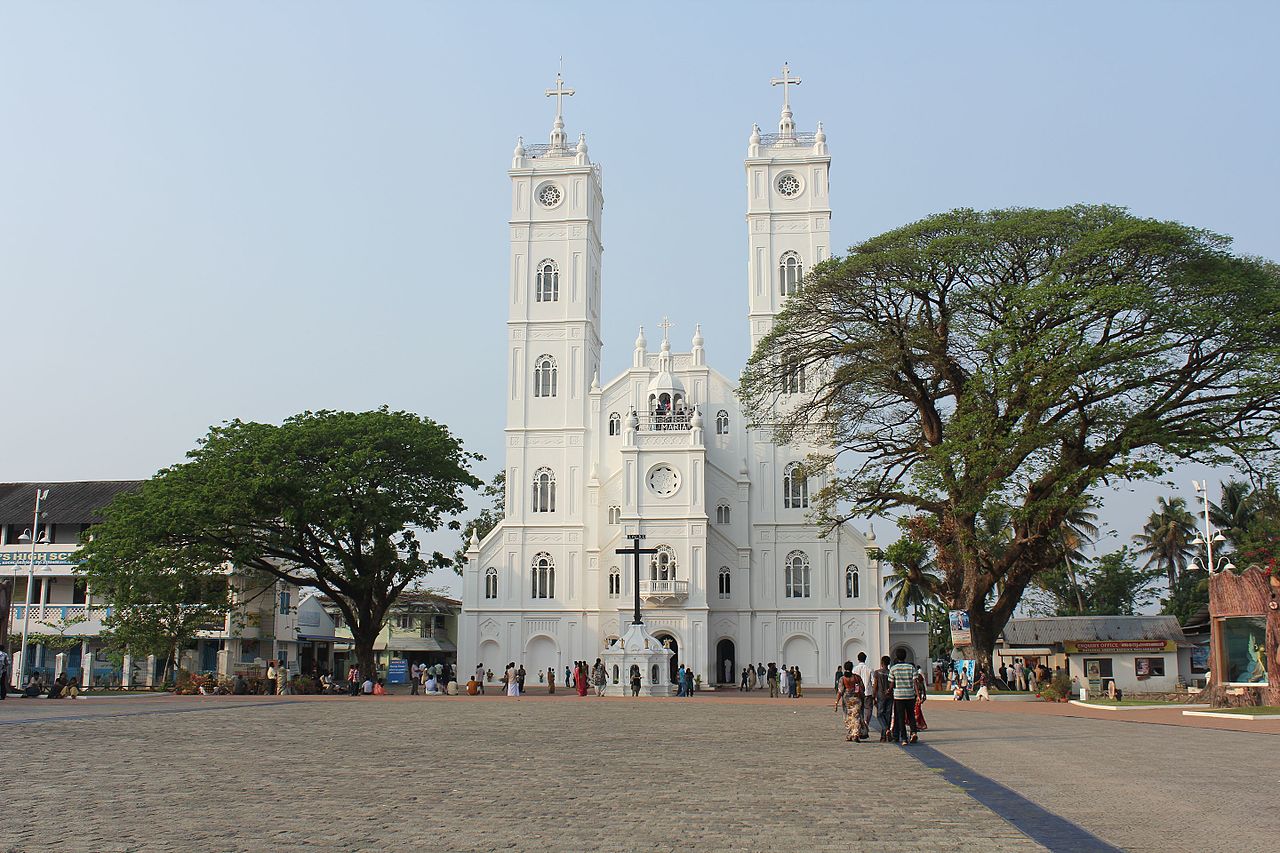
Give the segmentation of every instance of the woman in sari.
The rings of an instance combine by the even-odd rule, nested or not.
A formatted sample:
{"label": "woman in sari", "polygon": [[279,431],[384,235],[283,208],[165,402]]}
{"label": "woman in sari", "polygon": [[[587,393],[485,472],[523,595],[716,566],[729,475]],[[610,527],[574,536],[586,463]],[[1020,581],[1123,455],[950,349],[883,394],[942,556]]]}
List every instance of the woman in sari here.
{"label": "woman in sari", "polygon": [[589,678],[585,661],[579,661],[575,675],[575,682],[577,690],[579,696],[584,697],[588,694]]}

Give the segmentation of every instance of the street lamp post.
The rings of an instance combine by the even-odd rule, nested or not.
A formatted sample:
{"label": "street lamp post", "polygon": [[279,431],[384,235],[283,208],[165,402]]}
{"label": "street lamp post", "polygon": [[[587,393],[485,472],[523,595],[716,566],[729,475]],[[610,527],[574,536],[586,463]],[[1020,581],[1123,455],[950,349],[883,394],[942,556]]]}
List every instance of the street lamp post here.
{"label": "street lamp post", "polygon": [[1215,560],[1213,551],[1215,544],[1227,541],[1222,532],[1212,526],[1210,518],[1210,504],[1206,481],[1193,481],[1193,485],[1203,505],[1202,521],[1203,529],[1190,544],[1205,547],[1205,556],[1203,561],[1197,556],[1192,559],[1192,568],[1210,573],[1236,569],[1234,565],[1225,557]]}
{"label": "street lamp post", "polygon": [[25,600],[21,640],[21,656],[17,687],[22,688],[26,681],[26,675],[30,668],[28,664],[28,637],[29,619],[34,581],[34,569],[36,557],[36,544],[48,542],[47,535],[39,532],[40,509],[42,501],[47,499],[50,490],[37,488],[36,492],[32,526],[30,530],[19,536],[19,541],[29,541],[31,546]]}

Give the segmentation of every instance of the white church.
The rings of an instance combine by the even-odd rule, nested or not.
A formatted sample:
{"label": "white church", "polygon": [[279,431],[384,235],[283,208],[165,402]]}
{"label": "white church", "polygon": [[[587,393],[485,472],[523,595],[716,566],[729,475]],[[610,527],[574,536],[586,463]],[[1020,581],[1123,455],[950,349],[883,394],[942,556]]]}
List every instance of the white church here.
{"label": "white church", "polygon": [[[748,662],[798,666],[806,682],[826,686],[838,664],[864,650],[872,660],[890,652],[889,619],[884,609],[874,536],[847,525],[827,534],[811,520],[810,495],[823,485],[798,470],[805,449],[776,445],[767,431],[748,429],[735,393],[737,365],[727,375],[710,366],[700,327],[686,348],[673,345],[665,319],[649,337],[642,328],[634,343],[630,369],[610,379],[600,377],[601,349],[603,187],[600,168],[590,160],[584,134],[572,142],[564,131],[563,98],[574,93],[556,78],[557,113],[548,144],[516,145],[511,163],[510,276],[506,402],[506,518],[482,542],[472,539],[465,566],[458,643],[459,671],[469,672],[480,662],[497,673],[510,661],[524,664],[534,685],[540,671],[598,657],[631,621],[635,582],[633,557],[616,553],[640,533],[646,549],[638,583],[647,630],[673,652],[669,666],[690,665],[704,686],[736,682]],[[805,271],[831,253],[828,144],[820,122],[814,133],[798,133],[789,104],[789,88],[798,81],[783,67],[783,109],[776,134],[751,130],[746,159],[748,265],[745,290],[752,346],[764,336]],[[803,373],[783,377],[783,392],[803,390]]]}

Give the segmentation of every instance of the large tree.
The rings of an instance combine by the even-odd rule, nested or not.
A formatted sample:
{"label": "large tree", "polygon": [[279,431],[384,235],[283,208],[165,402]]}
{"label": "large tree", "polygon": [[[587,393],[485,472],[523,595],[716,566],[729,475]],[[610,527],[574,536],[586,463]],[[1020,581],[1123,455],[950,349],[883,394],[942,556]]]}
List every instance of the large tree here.
{"label": "large tree", "polygon": [[[1280,401],[1280,275],[1272,263],[1231,255],[1228,238],[1175,223],[1140,219],[1112,206],[1079,206],[1058,210],[952,211],[885,233],[815,267],[756,348],[743,375],[741,393],[757,424],[773,426],[779,440],[815,447],[808,468],[827,477],[817,497],[817,510],[830,522],[894,510],[904,512],[912,538],[932,544],[943,581],[939,590],[949,607],[969,611],[973,645],[962,650],[988,665],[994,641],[1033,578],[1060,562],[1053,536],[1090,490],[1121,480],[1158,476],[1177,458],[1212,462],[1273,451]],[[978,523],[995,503],[1009,507],[1013,535],[993,548]]]}
{"label": "large tree", "polygon": [[183,463],[164,469],[134,492],[122,493],[106,508],[82,554],[87,573],[134,575],[140,582],[170,570],[220,575],[227,566],[259,571],[323,593],[333,600],[350,627],[362,672],[373,672],[373,645],[398,594],[436,568],[449,567],[452,561],[442,553],[423,554],[420,533],[461,526],[453,517],[464,510],[462,491],[480,485],[469,469],[475,459],[445,427],[425,417],[383,409],[360,413],[325,411],[298,414],[279,425],[234,421],[213,428]]}

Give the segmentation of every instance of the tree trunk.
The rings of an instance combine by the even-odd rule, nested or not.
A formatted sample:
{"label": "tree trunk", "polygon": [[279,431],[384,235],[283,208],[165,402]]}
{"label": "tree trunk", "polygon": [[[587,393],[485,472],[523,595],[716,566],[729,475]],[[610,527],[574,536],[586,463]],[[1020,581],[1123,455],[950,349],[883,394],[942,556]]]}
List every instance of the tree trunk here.
{"label": "tree trunk", "polygon": [[996,635],[991,614],[980,609],[970,608],[969,611],[971,643],[955,646],[964,659],[974,659],[979,670],[993,672],[992,664],[994,645]]}
{"label": "tree trunk", "polygon": [[374,645],[381,628],[369,629],[366,623],[358,626],[352,625],[352,633],[361,679],[377,679],[376,659],[374,649]]}

